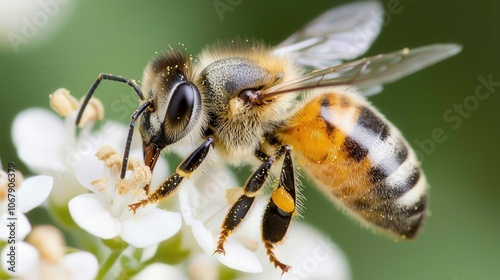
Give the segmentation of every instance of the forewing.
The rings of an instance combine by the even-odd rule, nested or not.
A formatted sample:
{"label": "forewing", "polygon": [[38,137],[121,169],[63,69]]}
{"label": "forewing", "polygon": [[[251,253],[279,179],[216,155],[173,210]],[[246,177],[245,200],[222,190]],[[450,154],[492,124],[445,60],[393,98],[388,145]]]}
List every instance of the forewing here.
{"label": "forewing", "polygon": [[381,84],[393,82],[404,77],[456,54],[461,51],[461,46],[456,44],[437,44],[422,47],[410,50],[406,49],[386,54],[369,57],[320,70],[311,72],[297,79],[276,85],[263,91],[263,99],[269,99],[276,95],[288,92],[331,86],[351,85],[363,89],[377,89]]}
{"label": "forewing", "polygon": [[351,60],[361,55],[366,52],[380,32],[383,21],[383,9],[381,5],[378,1],[367,1],[349,4],[329,10],[302,28],[276,47],[275,53],[282,54],[286,54],[292,57],[297,63],[317,69],[321,69],[339,64],[343,60]]}

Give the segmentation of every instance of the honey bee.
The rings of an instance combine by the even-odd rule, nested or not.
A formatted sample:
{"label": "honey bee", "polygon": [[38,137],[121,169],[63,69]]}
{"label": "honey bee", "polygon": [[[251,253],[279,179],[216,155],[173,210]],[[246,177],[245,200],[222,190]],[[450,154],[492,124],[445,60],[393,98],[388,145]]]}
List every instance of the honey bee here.
{"label": "honey bee", "polygon": [[251,165],[256,168],[243,186],[243,193],[230,209],[222,225],[215,253],[224,253],[225,241],[244,219],[268,179],[273,164],[281,168],[262,217],[262,238],[270,261],[284,272],[291,268],[278,260],[273,251],[274,246],[282,241],[297,210],[298,193],[295,161],[299,162],[307,175],[338,205],[364,223],[404,239],[410,239],[415,237],[426,215],[428,197],[426,180],[414,151],[396,128],[366,100],[366,96],[381,89],[382,84],[391,82],[458,53],[461,48],[455,44],[439,44],[364,58],[346,63],[341,61],[356,57],[365,52],[378,34],[377,30],[362,34],[365,41],[359,42],[359,33],[369,24],[381,25],[382,8],[378,2],[360,2],[327,11],[276,47],[269,47],[262,43],[240,39],[225,43],[216,43],[205,48],[196,62],[183,48],[172,48],[151,61],[145,68],[141,88],[133,80],[110,74],[100,74],[88,92],[79,112],[77,124],[88,102],[102,79],[125,83],[133,88],[141,100],[141,104],[132,116],[123,160],[122,179],[125,174],[135,121],[139,119],[139,129],[142,139],[145,164],[153,170],[160,153],[185,146],[198,146],[181,163],[173,174],[143,200],[129,206],[134,211],[139,207],[165,199],[179,187],[184,179],[200,171],[210,154],[218,154],[219,158],[231,165]]}

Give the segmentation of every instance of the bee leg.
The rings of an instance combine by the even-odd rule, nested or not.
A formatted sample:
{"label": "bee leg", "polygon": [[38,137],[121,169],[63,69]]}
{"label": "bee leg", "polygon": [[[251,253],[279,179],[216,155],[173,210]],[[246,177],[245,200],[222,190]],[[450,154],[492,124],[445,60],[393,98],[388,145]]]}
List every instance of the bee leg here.
{"label": "bee leg", "polygon": [[268,156],[266,161],[255,171],[247,181],[243,189],[244,193],[233,205],[227,214],[221,230],[216,249],[214,253],[221,253],[225,255],[224,244],[231,233],[237,228],[248,212],[258,192],[264,184],[268,176],[271,166],[275,161],[275,157]]}
{"label": "bee leg", "polygon": [[172,194],[177,188],[179,186],[183,179],[188,177],[196,170],[206,157],[214,141],[212,137],[210,137],[186,158],[177,168],[176,173],[173,174],[162,183],[153,193],[149,194],[147,198],[140,201],[136,203],[129,205],[130,210],[135,212],[139,207],[144,206],[150,203],[156,203]]}
{"label": "bee leg", "polygon": [[270,156],[260,150],[255,150],[255,155],[259,160],[263,161],[262,165],[252,174],[245,184],[244,188],[244,194],[237,200],[229,211],[222,226],[221,232],[218,240],[217,247],[214,253],[220,253],[225,254],[224,248],[224,244],[231,233],[237,228],[248,212],[253,202],[255,197],[264,184],[268,176],[272,164],[284,154],[288,146],[281,146],[275,152],[274,156]]}
{"label": "bee leg", "polygon": [[275,265],[273,266],[278,267],[284,272],[282,273],[288,272],[291,267],[279,261],[274,254],[273,249],[275,244],[280,242],[286,234],[296,207],[296,201],[295,178],[290,146],[284,146],[286,147],[284,159],[278,188],[274,190],[262,217],[262,236],[266,250],[270,260]]}

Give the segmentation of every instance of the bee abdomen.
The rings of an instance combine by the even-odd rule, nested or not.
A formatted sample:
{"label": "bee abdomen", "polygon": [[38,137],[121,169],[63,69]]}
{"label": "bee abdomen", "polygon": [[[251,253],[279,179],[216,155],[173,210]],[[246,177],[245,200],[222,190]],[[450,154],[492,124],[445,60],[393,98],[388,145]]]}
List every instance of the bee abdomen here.
{"label": "bee abdomen", "polygon": [[372,222],[376,225],[405,239],[411,239],[416,236],[425,218],[426,214],[428,199],[426,194],[424,194],[416,201],[410,205],[403,205],[396,203],[387,205],[381,208],[376,218],[372,219]]}
{"label": "bee abdomen", "polygon": [[426,181],[415,154],[396,128],[364,100],[350,94],[339,92],[325,92],[307,102],[276,135],[280,142],[290,144],[294,149],[295,155],[299,157],[305,169],[314,179],[317,185],[325,191],[335,202],[347,207],[354,216],[381,229],[404,238],[414,238],[424,219],[427,208]]}
{"label": "bee abdomen", "polygon": [[348,134],[343,144],[343,148],[346,154],[358,163],[366,157],[370,167],[367,175],[371,184],[374,186],[374,194],[383,200],[394,200],[403,196],[415,187],[422,177],[418,162],[413,152],[409,146],[398,131],[386,120],[367,106],[361,106],[359,109],[358,119],[356,124]]}
{"label": "bee abdomen", "polygon": [[366,156],[371,165],[367,175],[372,186],[365,197],[372,197],[372,202],[366,219],[380,227],[402,237],[411,239],[415,237],[424,219],[427,208],[426,181],[413,152],[397,130],[375,113],[368,108],[361,107],[358,121],[351,133],[351,138],[360,139],[361,144],[367,152]]}
{"label": "bee abdomen", "polygon": [[366,106],[360,106],[358,118],[356,123],[348,134],[343,144],[343,149],[347,156],[357,162],[365,160],[368,164],[367,176],[371,187],[362,195],[371,199],[361,202],[357,199],[352,207],[370,222],[380,227],[404,238],[414,238],[422,223],[427,209],[426,180],[420,169],[419,164],[414,153],[398,131],[382,116]]}

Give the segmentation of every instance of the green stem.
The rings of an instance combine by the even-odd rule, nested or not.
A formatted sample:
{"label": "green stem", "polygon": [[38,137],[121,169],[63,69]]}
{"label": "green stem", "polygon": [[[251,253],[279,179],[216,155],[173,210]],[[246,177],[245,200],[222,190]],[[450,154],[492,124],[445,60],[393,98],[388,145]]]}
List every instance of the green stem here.
{"label": "green stem", "polygon": [[120,256],[122,254],[123,250],[113,250],[104,263],[99,270],[96,279],[99,280],[105,279],[104,276],[106,275],[116,262]]}

